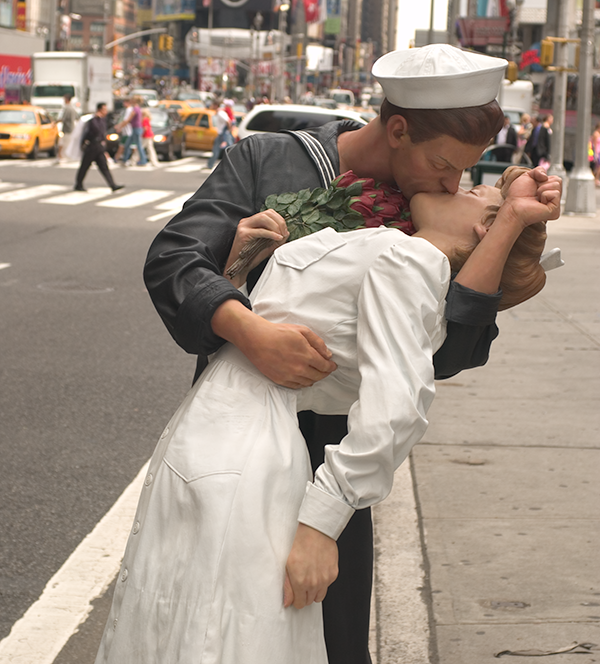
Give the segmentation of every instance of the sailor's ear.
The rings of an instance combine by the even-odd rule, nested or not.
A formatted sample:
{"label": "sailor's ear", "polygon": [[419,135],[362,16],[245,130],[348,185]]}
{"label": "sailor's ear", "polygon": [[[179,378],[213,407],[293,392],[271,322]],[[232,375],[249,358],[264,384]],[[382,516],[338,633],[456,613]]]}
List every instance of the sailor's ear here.
{"label": "sailor's ear", "polygon": [[387,120],[386,127],[389,144],[393,148],[398,146],[405,136],[408,138],[408,124],[405,118],[401,115],[396,114],[392,116]]}

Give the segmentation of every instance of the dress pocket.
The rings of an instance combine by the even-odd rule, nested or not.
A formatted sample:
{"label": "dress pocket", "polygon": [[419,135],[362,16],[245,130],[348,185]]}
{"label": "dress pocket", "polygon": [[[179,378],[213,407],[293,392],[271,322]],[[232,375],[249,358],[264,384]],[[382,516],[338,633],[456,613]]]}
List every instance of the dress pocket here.
{"label": "dress pocket", "polygon": [[164,458],[165,463],[186,482],[191,482],[206,476],[227,473],[240,474],[247,460],[256,439],[263,425],[265,407],[241,392],[206,380],[201,386],[177,425]]}
{"label": "dress pocket", "polygon": [[295,269],[302,270],[312,264],[321,259],[332,251],[345,245],[346,241],[332,228],[326,228],[318,232],[282,246],[275,251],[274,256],[277,263]]}

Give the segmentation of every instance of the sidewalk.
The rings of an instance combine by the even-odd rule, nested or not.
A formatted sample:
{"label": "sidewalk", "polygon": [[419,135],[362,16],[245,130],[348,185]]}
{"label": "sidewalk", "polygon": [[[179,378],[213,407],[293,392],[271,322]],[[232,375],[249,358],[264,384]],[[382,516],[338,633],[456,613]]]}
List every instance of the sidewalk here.
{"label": "sidewalk", "polygon": [[[500,337],[494,342],[489,364],[438,383],[438,395],[430,412],[430,426],[424,440],[413,451],[412,468],[424,557],[415,576],[390,555],[406,536],[394,510],[383,504],[376,508],[377,558],[374,611],[376,619],[373,656],[376,664],[492,664],[495,652],[528,650],[555,651],[575,643],[600,643],[600,378],[600,216],[592,217],[565,216],[548,224],[548,249],[560,246],[566,266],[548,273],[547,287],[535,299],[499,315]],[[551,656],[552,664],[600,662],[600,645],[589,654]],[[414,613],[429,613],[429,627],[413,620]],[[400,593],[412,593],[412,606],[399,600]],[[411,508],[394,494],[400,512]],[[527,662],[532,660],[519,656],[507,660]]]}

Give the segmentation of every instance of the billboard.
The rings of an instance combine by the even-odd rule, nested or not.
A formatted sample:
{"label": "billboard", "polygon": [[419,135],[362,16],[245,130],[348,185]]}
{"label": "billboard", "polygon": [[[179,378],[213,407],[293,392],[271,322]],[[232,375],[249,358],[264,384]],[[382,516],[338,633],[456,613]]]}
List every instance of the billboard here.
{"label": "billboard", "polygon": [[195,0],[152,0],[152,5],[153,21],[160,21],[189,20],[195,20],[196,13],[195,10],[196,4]]}
{"label": "billboard", "polygon": [[31,61],[29,57],[6,55],[0,55],[0,96],[4,95],[5,86],[12,86],[31,85],[32,80],[31,65]]}

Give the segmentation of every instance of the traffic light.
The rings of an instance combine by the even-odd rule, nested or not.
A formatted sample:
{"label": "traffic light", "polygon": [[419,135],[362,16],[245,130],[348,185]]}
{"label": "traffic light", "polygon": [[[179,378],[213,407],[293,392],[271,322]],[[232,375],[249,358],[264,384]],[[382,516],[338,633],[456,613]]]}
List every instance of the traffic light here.
{"label": "traffic light", "polygon": [[540,52],[540,64],[545,67],[551,66],[554,60],[554,42],[548,39],[544,39],[541,41]]}
{"label": "traffic light", "polygon": [[162,51],[166,50],[166,41],[167,35],[161,34],[159,38],[158,46],[160,51]]}
{"label": "traffic light", "polygon": [[173,36],[167,35],[166,36],[166,50],[173,50],[173,46],[174,40]]}
{"label": "traffic light", "polygon": [[518,64],[511,60],[508,64],[506,72],[506,77],[511,83],[518,80]]}

